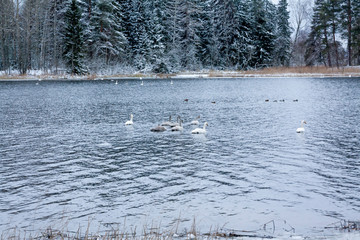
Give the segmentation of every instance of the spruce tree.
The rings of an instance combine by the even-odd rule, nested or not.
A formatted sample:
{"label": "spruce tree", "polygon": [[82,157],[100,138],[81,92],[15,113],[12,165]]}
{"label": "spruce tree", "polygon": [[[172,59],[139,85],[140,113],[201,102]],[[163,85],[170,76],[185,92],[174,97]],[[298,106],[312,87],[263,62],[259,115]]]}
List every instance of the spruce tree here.
{"label": "spruce tree", "polygon": [[238,41],[240,37],[238,18],[238,14],[236,6],[236,2],[232,0],[218,0],[214,2],[216,34],[219,42],[220,61],[219,62],[221,68],[224,68],[237,65],[238,59],[238,50],[240,50],[238,47],[239,44]]}
{"label": "spruce tree", "polygon": [[220,58],[219,47],[220,44],[218,40],[216,23],[215,9],[213,5],[214,0],[206,0],[204,4],[204,9],[202,17],[202,21],[205,23],[201,26],[199,35],[200,39],[200,45],[199,56],[203,65],[203,66],[213,68],[217,66]]}
{"label": "spruce tree", "polygon": [[124,34],[121,31],[122,25],[122,21],[119,15],[120,11],[120,7],[115,1],[103,0],[98,0],[93,8],[90,20],[90,32],[88,41],[91,47],[92,56],[96,58],[107,65],[109,64],[110,60],[119,59],[123,51],[126,41]]}
{"label": "spruce tree", "polygon": [[81,24],[81,12],[77,4],[77,0],[72,0],[68,9],[65,14],[65,25],[66,23],[65,31],[65,35],[63,41],[64,46],[63,57],[69,73],[74,74],[84,74],[86,71],[83,65],[82,61],[84,56],[83,53],[83,28]]}
{"label": "spruce tree", "polygon": [[238,7],[236,17],[237,15],[237,29],[238,35],[235,43],[237,43],[233,45],[237,50],[237,56],[236,65],[238,69],[247,69],[249,66],[249,62],[251,59],[251,54],[253,47],[253,41],[251,37],[251,29],[253,25],[253,21],[254,19],[251,15],[250,8],[251,4],[251,0],[242,0],[237,3]]}
{"label": "spruce tree", "polygon": [[170,65],[171,71],[179,71],[181,67],[181,48],[179,48],[180,44],[181,36],[182,29],[180,24],[183,17],[180,11],[182,3],[182,0],[167,0],[166,10],[165,14],[166,14],[167,21],[165,23],[167,33],[168,32],[167,36],[166,53],[168,60],[169,58],[168,65]]}
{"label": "spruce tree", "polygon": [[201,0],[185,0],[180,7],[179,15],[183,18],[180,19],[180,47],[181,49],[180,54],[182,66],[183,68],[193,70],[197,67],[200,62],[198,59],[198,48],[200,45],[200,39],[201,25],[202,25],[200,17],[202,13],[202,5],[200,4]]}
{"label": "spruce tree", "polygon": [[254,46],[254,49],[252,54],[252,58],[250,63],[251,67],[259,68],[272,64],[273,57],[274,43],[275,36],[273,32],[274,28],[273,22],[270,22],[269,15],[272,15],[265,10],[271,8],[268,8],[269,2],[265,0],[252,0],[252,7],[251,11],[254,18],[252,29],[252,34]]}
{"label": "spruce tree", "polygon": [[290,57],[291,51],[290,53],[291,41],[291,29],[289,23],[289,19],[290,17],[287,8],[288,5],[287,0],[280,0],[277,9],[277,29],[276,33],[277,33],[275,49],[275,56],[277,65],[284,66],[288,66],[289,64]]}
{"label": "spruce tree", "polygon": [[167,39],[168,41],[168,36],[167,32],[165,28],[166,14],[165,9],[165,5],[163,0],[152,0],[149,11],[150,17],[148,24],[149,28],[148,30],[149,32],[150,45],[149,58],[150,62],[152,65],[152,71],[156,73],[166,73],[169,71],[168,62],[165,57],[166,43]]}

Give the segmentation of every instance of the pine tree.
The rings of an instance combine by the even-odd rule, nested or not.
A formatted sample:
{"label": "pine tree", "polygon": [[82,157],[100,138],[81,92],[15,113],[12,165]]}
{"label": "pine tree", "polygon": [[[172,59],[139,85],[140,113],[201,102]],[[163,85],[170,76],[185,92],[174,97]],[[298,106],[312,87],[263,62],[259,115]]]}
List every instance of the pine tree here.
{"label": "pine tree", "polygon": [[340,21],[340,17],[341,5],[340,0],[328,0],[328,4],[327,13],[329,20],[330,29],[331,33],[332,40],[331,47],[331,52],[332,56],[334,52],[335,56],[334,56],[337,68],[339,68],[339,45],[336,39],[336,35],[339,31],[337,26],[341,24]]}
{"label": "pine tree", "polygon": [[83,43],[83,28],[81,24],[81,12],[77,4],[77,0],[72,0],[70,5],[67,10],[65,14],[65,22],[66,26],[65,31],[65,35],[63,41],[64,46],[63,57],[67,66],[69,73],[74,74],[84,74],[86,71],[83,65],[82,61],[84,56],[82,51]]}
{"label": "pine tree", "polygon": [[308,38],[306,42],[305,62],[307,66],[311,66],[321,63],[327,64],[324,57],[327,52],[326,51],[328,43],[327,42],[327,27],[324,10],[324,1],[320,0],[315,0],[314,11],[311,24],[311,31]]}
{"label": "pine tree", "polygon": [[346,40],[347,38],[347,43],[348,65],[351,66],[352,64],[352,37],[353,17],[353,8],[354,8],[353,4],[353,0],[341,0],[341,11],[340,16],[342,29],[341,31],[342,35]]}
{"label": "pine tree", "polygon": [[290,17],[287,8],[288,5],[287,0],[280,0],[277,9],[277,33],[274,57],[275,57],[278,66],[279,65],[284,66],[288,66],[289,64],[290,57],[291,51],[290,53],[291,41],[291,29],[289,23],[289,19]]}
{"label": "pine tree", "polygon": [[352,44],[353,52],[353,56],[356,60],[356,64],[360,65],[360,1],[353,1],[352,6],[353,4],[353,8],[354,18],[352,32],[352,40],[353,38]]}

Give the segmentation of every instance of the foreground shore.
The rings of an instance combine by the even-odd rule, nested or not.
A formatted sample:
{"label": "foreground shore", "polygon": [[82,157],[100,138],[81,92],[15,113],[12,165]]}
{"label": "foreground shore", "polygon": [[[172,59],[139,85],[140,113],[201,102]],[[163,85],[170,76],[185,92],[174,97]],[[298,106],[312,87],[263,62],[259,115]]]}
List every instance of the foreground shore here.
{"label": "foreground shore", "polygon": [[153,225],[149,226],[145,225],[141,229],[131,228],[131,230],[126,230],[124,226],[120,227],[121,224],[107,224],[107,230],[103,229],[99,225],[96,232],[91,231],[91,219],[83,229],[80,227],[69,230],[66,222],[57,228],[49,226],[43,229],[27,231],[18,227],[10,228],[6,231],[0,232],[0,240],[15,240],[19,239],[38,240],[47,240],[51,239],[58,240],[62,240],[66,239],[71,240],[226,240],[230,239],[239,240],[262,240],[266,239],[283,240],[304,240],[308,239],[335,240],[354,240],[359,239],[360,235],[359,222],[342,220],[317,230],[320,234],[316,236],[308,236],[296,233],[296,229],[284,221],[282,224],[278,225],[279,222],[272,220],[262,225],[256,230],[240,230],[228,229],[224,226],[220,227],[211,228],[203,234],[196,228],[195,218],[189,230],[178,230],[179,223],[169,229],[163,229],[159,226]]}
{"label": "foreground shore", "polygon": [[120,74],[109,75],[91,74],[82,76],[65,74],[46,74],[39,72],[26,74],[26,75],[13,74],[9,75],[4,73],[0,74],[0,80],[6,81],[13,80],[13,81],[20,80],[95,80],[118,79],[123,79],[170,78],[176,79],[187,78],[262,78],[285,77],[314,77],[318,78],[333,77],[360,77],[360,66],[335,68],[328,68],[320,66],[321,67],[289,67],[267,68],[259,70],[239,71],[215,71],[211,70],[193,71],[183,72],[168,74],[138,73]]}

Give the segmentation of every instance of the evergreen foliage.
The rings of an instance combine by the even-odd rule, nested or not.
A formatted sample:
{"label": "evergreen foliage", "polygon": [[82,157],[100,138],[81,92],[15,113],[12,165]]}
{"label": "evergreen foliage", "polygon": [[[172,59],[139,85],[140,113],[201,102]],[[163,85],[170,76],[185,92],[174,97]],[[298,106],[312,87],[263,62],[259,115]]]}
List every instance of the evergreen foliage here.
{"label": "evergreen foliage", "polygon": [[81,24],[81,12],[77,4],[77,0],[72,0],[68,9],[65,14],[65,22],[66,26],[65,28],[63,57],[66,65],[70,74],[82,74],[86,72],[82,62],[84,56],[82,50],[83,52],[83,28]]}
{"label": "evergreen foliage", "polygon": [[287,0],[280,0],[278,5],[276,17],[277,17],[277,25],[275,51],[275,57],[277,65],[284,66],[288,66],[289,64],[290,57],[291,51],[290,46],[291,48],[291,29],[289,23],[289,17],[290,19],[289,13],[287,9],[288,5]]}
{"label": "evergreen foliage", "polygon": [[124,51],[124,47],[126,43],[126,39],[124,35],[121,31],[122,27],[121,14],[120,16],[121,11],[120,7],[115,1],[103,0],[98,0],[94,5],[90,19],[89,34],[87,41],[89,43],[91,56],[97,59],[103,59],[104,64],[108,65],[111,60],[118,60],[121,56]]}
{"label": "evergreen foliage", "polygon": [[[119,71],[126,66],[133,71],[164,73],[186,70],[217,69],[248,69],[272,66],[289,66],[292,51],[291,32],[289,17],[288,0],[280,0],[276,6],[269,0],[76,0],[20,0],[0,0],[0,71],[19,70],[22,74],[31,69],[38,69],[55,72],[65,67],[73,74],[83,74],[88,65],[90,72],[102,72],[112,69]],[[303,35],[303,39],[307,38],[306,42],[305,61],[306,65],[318,65],[335,66],[360,64],[360,4],[358,0],[315,0],[314,10],[310,31]],[[343,49],[342,41],[347,39],[347,50]]]}
{"label": "evergreen foliage", "polygon": [[272,14],[267,15],[266,8],[270,4],[268,1],[256,0],[252,0],[252,15],[254,16],[254,20],[252,28],[253,30],[252,34],[253,38],[253,42],[254,48],[250,64],[251,67],[257,68],[272,65],[274,46],[275,48],[275,42],[274,27],[273,22],[270,22],[268,16]]}
{"label": "evergreen foliage", "polygon": [[355,63],[358,65],[360,65],[360,1],[356,1],[354,0],[353,3],[353,13],[354,11],[353,17],[354,21],[353,22],[352,34],[353,38],[352,44]]}

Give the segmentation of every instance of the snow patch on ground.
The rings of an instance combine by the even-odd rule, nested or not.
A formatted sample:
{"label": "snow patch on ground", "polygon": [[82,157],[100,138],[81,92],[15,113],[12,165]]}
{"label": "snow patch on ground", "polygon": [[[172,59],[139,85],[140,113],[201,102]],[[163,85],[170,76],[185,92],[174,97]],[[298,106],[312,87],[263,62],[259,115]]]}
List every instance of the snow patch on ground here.
{"label": "snow patch on ground", "polygon": [[64,71],[60,70],[61,74],[49,74],[48,72],[40,70],[31,70],[25,75],[20,75],[18,71],[12,71],[10,75],[7,71],[0,71],[0,79],[5,80],[77,80],[97,80],[120,79],[137,79],[144,78],[142,79],[171,78],[175,79],[218,78],[278,78],[301,77],[314,77],[318,78],[333,77],[360,77],[359,66],[353,67],[346,67],[355,70],[345,72],[339,71],[331,73],[309,73],[305,72],[301,73],[292,72],[286,73],[252,73],[241,71],[214,71],[210,70],[206,71],[190,72],[183,72],[175,74],[165,74],[161,75],[140,73],[135,71],[125,74],[107,74],[101,73],[85,75],[80,76],[67,74]]}
{"label": "snow patch on ground", "polygon": [[176,75],[171,77],[172,78],[208,78],[209,76],[209,74],[180,74]]}

